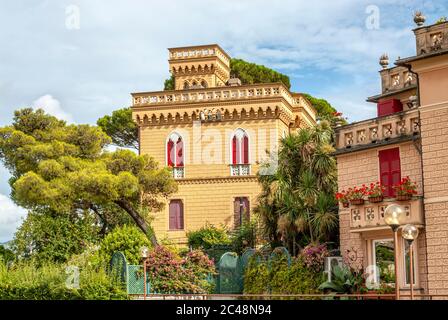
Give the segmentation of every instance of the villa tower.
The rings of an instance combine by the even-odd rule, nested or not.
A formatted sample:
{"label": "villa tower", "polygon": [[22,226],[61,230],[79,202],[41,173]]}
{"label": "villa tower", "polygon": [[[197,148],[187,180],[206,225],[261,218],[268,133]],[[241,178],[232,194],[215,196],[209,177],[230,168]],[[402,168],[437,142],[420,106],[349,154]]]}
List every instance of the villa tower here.
{"label": "villa tower", "polygon": [[256,176],[260,167],[259,163],[267,159],[266,150],[275,153],[280,138],[302,126],[310,126],[315,123],[316,113],[312,106],[302,95],[290,92],[283,83],[266,83],[242,85],[239,79],[230,79],[230,56],[219,46],[215,44],[169,49],[169,67],[175,83],[174,90],[133,93],[133,116],[139,127],[140,153],[152,155],[160,164],[171,167],[179,186],[178,193],[170,198],[164,211],[154,214],[153,228],[159,238],[167,238],[179,244],[186,244],[186,231],[196,230],[208,222],[215,225],[224,224],[230,229],[239,226],[244,219],[249,219],[260,190]]}

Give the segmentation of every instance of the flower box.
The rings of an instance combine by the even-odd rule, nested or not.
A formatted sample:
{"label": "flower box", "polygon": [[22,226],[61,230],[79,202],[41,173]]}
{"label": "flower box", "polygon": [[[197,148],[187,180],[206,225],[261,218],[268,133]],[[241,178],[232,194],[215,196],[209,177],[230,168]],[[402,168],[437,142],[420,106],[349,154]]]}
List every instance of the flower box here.
{"label": "flower box", "polygon": [[350,203],[348,202],[342,202],[342,205],[344,208],[348,208],[350,205]]}
{"label": "flower box", "polygon": [[368,197],[369,202],[374,203],[378,203],[383,201],[384,197],[382,196],[377,196],[373,197]]}
{"label": "flower box", "polygon": [[400,194],[402,195],[397,195],[396,198],[397,201],[408,201],[412,199],[412,194]]}
{"label": "flower box", "polygon": [[350,204],[355,205],[363,205],[364,203],[364,199],[351,199],[350,202]]}

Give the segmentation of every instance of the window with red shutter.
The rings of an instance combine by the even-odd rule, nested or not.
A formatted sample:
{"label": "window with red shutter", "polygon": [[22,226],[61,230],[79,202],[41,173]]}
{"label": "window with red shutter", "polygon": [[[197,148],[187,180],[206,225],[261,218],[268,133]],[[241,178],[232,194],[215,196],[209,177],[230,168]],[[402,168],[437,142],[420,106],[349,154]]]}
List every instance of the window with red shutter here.
{"label": "window with red shutter", "polygon": [[168,166],[173,166],[173,154],[174,144],[172,140],[170,139],[167,144],[167,162]]}
{"label": "window with red shutter", "polygon": [[379,163],[380,177],[380,181],[386,188],[385,192],[385,196],[390,197],[394,197],[395,193],[393,189],[393,185],[399,183],[401,179],[401,172],[400,159],[399,148],[393,148],[379,151]]}
{"label": "window with red shutter", "polygon": [[167,144],[167,148],[166,152],[167,152],[166,158],[167,160],[167,165],[173,167],[183,167],[184,165],[184,144],[182,138],[179,134],[175,133],[172,133],[169,138]]}
{"label": "window with red shutter", "polygon": [[250,206],[249,199],[246,197],[236,197],[234,200],[234,224],[235,228],[237,228],[241,226],[244,221],[250,221]]}
{"label": "window with red shutter", "polygon": [[234,135],[232,141],[232,164],[236,165],[238,163],[237,156],[237,145],[238,143],[236,135]]}
{"label": "window with red shutter", "polygon": [[184,228],[184,219],[183,204],[181,200],[171,200],[169,206],[169,229],[172,230],[183,230]]}
{"label": "window with red shutter", "polygon": [[240,129],[238,129],[235,133],[232,138],[232,163],[233,165],[244,164],[249,164],[249,139],[247,134],[244,130]]}
{"label": "window with red shutter", "polygon": [[244,164],[248,164],[249,163],[249,159],[248,154],[249,156],[249,141],[247,136],[246,134],[243,138],[243,162]]}

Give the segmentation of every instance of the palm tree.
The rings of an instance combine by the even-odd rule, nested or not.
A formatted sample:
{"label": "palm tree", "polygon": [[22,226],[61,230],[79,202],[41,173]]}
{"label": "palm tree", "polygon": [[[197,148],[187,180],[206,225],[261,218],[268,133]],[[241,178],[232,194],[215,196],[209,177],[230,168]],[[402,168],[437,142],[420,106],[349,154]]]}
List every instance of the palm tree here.
{"label": "palm tree", "polygon": [[266,237],[276,244],[280,239],[291,251],[296,252],[296,246],[301,247],[307,244],[333,240],[337,235],[338,220],[337,211],[337,204],[334,198],[334,194],[337,188],[336,175],[336,163],[334,158],[331,154],[334,150],[331,144],[332,138],[332,129],[327,121],[323,121],[314,127],[301,129],[297,132],[282,139],[278,154],[278,167],[275,173],[271,175],[258,175],[262,188],[262,192],[259,197],[256,211],[260,217]]}

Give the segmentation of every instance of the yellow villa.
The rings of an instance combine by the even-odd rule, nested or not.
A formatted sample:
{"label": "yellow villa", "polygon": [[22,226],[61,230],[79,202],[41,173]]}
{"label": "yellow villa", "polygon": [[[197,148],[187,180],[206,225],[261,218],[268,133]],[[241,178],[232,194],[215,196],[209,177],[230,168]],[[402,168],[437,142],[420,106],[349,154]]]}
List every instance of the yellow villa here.
{"label": "yellow villa", "polygon": [[239,225],[244,217],[249,217],[260,190],[256,176],[261,162],[267,159],[268,153],[275,154],[280,138],[302,126],[312,126],[316,120],[316,112],[310,103],[300,94],[291,92],[283,83],[266,83],[242,85],[239,79],[230,77],[230,57],[218,44],[169,48],[169,69],[175,80],[175,90],[132,93],[132,103],[133,117],[139,127],[140,153],[152,155],[160,164],[172,167],[173,176],[178,181],[179,191],[170,198],[164,211],[156,214],[152,224],[158,238],[167,238],[178,244],[186,244],[186,232],[196,230],[208,222],[215,225],[224,224],[230,229]]}

